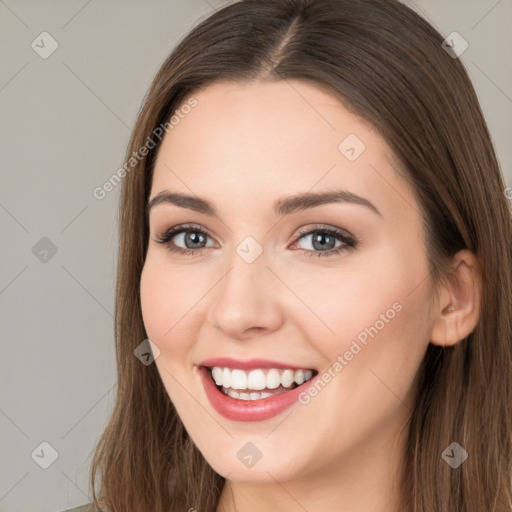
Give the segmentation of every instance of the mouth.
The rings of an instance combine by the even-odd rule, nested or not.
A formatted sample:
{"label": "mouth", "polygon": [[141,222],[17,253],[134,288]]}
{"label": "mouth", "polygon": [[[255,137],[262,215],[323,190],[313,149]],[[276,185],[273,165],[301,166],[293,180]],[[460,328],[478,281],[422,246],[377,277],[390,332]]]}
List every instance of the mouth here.
{"label": "mouth", "polygon": [[221,357],[202,361],[196,368],[207,398],[215,411],[230,420],[241,422],[254,422],[270,419],[297,403],[301,394],[314,384],[317,379],[318,373],[316,369],[291,365],[285,363],[263,359],[237,360],[227,357]]}
{"label": "mouth", "polygon": [[240,368],[236,368],[217,366],[207,366],[206,369],[210,377],[220,392],[236,400],[253,401],[265,400],[280,394],[286,393],[306,384],[319,373],[314,369],[303,368],[299,369],[289,368],[256,368],[249,370]]}

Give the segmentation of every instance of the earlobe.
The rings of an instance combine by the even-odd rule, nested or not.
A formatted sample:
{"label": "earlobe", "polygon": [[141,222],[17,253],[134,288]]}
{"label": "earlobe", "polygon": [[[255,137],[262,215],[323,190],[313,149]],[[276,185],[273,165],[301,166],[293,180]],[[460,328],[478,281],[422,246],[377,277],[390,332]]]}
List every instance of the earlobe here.
{"label": "earlobe", "polygon": [[432,344],[442,346],[452,346],[466,338],[474,329],[478,322],[480,315],[481,285],[482,277],[476,256],[470,250],[462,250],[455,255],[452,264],[452,270],[442,288],[434,315],[430,340]]}

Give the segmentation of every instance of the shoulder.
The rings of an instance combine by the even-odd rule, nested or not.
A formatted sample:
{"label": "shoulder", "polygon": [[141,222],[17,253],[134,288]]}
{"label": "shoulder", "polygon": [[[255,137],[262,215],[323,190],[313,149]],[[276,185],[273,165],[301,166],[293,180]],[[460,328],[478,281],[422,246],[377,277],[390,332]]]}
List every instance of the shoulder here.
{"label": "shoulder", "polygon": [[64,512],[89,512],[91,509],[92,511],[92,503],[90,503],[84,505],[63,511]]}

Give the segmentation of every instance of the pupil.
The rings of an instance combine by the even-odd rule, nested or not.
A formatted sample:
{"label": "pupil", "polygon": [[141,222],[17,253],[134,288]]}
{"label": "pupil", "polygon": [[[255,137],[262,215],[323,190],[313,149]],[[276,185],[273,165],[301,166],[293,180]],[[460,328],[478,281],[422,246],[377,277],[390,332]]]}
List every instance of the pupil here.
{"label": "pupil", "polygon": [[[325,249],[326,245],[330,245],[326,242],[322,242],[321,240],[326,238],[329,239],[332,244],[333,238],[328,234],[319,234],[313,237],[313,246],[316,248]],[[320,245],[316,246],[317,242]]]}
{"label": "pupil", "polygon": [[192,244],[196,244],[201,243],[201,242],[203,238],[202,234],[195,232],[190,232],[187,234],[186,241],[186,242],[191,241]]}

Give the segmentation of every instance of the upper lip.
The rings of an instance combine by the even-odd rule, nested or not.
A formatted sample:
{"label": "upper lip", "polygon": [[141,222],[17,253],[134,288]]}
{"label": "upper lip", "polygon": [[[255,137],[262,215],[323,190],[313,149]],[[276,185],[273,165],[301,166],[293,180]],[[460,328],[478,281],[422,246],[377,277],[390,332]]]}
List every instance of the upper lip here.
{"label": "upper lip", "polygon": [[227,357],[219,357],[217,358],[211,358],[201,361],[198,366],[213,367],[217,367],[239,369],[249,370],[253,369],[264,368],[291,369],[297,370],[302,369],[308,369],[315,370],[306,365],[296,365],[272,360],[256,358],[247,360],[239,360]]}

